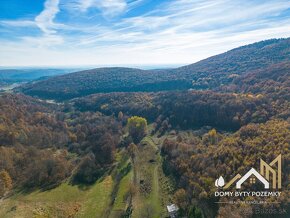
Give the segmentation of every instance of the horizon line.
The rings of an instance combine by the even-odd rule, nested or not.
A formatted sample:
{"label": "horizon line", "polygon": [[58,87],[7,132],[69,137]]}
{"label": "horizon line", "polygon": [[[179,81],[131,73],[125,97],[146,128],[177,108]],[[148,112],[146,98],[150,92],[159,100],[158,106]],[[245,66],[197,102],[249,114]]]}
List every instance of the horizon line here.
{"label": "horizon line", "polygon": [[61,68],[63,69],[68,68],[66,69],[75,68],[86,68],[90,67],[97,68],[102,68],[111,67],[109,68],[118,67],[128,67],[132,68],[151,67],[159,67],[163,68],[172,67],[176,67],[183,66],[195,63],[197,62],[193,62],[191,63],[181,63],[165,64],[161,63],[159,64],[153,63],[155,64],[104,64],[96,65],[92,64],[86,65],[12,65],[8,66],[0,65],[0,70],[3,69],[23,68],[33,68],[42,69],[40,68],[47,69],[51,68],[53,69],[57,69]]}

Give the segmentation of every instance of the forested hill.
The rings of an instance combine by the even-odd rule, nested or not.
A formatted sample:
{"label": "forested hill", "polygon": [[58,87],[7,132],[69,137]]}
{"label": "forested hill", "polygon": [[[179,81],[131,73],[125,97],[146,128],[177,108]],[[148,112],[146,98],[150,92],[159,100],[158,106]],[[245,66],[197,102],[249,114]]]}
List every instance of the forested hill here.
{"label": "forested hill", "polygon": [[225,53],[208,58],[197,63],[174,69],[173,73],[180,78],[188,78],[192,79],[192,88],[197,89],[204,89],[208,88],[212,89],[219,86],[231,83],[235,79],[239,78],[239,75],[244,75],[251,71],[259,70],[269,68],[269,66],[284,62],[290,62],[290,38],[285,39],[277,39],[267,40],[244,46],[231,50]]}
{"label": "forested hill", "polygon": [[281,63],[286,63],[290,61],[290,38],[285,39],[275,39],[258,42],[250,45],[240,47],[219,55],[214,56],[193,64],[175,69],[159,70],[153,70],[147,71],[138,69],[126,68],[101,68],[78,72],[56,77],[26,85],[20,89],[26,94],[40,97],[60,100],[89,95],[94,93],[121,92],[151,91],[174,90],[201,89],[199,90],[210,89],[215,90],[231,84],[234,80],[237,81],[242,76],[256,70],[271,69],[271,67]]}
{"label": "forested hill", "polygon": [[165,70],[150,70],[152,71],[130,68],[112,67],[110,68],[100,68],[77,72],[48,79],[24,86],[21,90],[26,94],[46,98],[60,100],[89,95],[94,93],[123,92],[154,91],[182,89],[187,89],[191,87],[191,80],[181,80],[173,74]]}

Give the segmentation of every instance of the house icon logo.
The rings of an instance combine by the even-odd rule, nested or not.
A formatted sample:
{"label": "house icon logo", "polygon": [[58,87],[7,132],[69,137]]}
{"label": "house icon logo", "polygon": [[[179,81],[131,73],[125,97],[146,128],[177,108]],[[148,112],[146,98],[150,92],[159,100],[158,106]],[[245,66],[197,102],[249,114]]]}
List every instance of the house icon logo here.
{"label": "house icon logo", "polygon": [[274,189],[281,189],[281,179],[282,175],[281,170],[282,166],[282,157],[280,153],[270,164],[267,164],[264,160],[260,159],[260,169],[259,173],[256,169],[252,168],[243,176],[242,177],[239,173],[231,179],[226,185],[224,179],[221,175],[215,182],[215,186],[220,188],[227,189],[235,183],[236,185],[236,189],[241,189],[242,185],[245,181],[249,180],[251,184],[253,184],[258,180],[262,183],[265,189],[273,188]]}

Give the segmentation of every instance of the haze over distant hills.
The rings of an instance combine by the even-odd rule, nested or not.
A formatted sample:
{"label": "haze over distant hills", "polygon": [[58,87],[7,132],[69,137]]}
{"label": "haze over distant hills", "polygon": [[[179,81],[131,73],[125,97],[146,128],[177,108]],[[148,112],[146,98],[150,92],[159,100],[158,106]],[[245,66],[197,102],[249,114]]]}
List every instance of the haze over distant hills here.
{"label": "haze over distant hills", "polygon": [[268,68],[272,65],[290,61],[290,38],[285,39],[275,39],[263,41],[234,49],[222,54],[214,56],[193,64],[173,69],[155,70],[143,70],[132,68],[122,68],[118,67],[104,68],[100,68],[72,73],[51,78],[23,86],[20,90],[29,95],[60,100],[83,96],[95,93],[120,92],[145,91],[179,90],[196,89],[214,89],[230,84],[233,80],[237,80],[240,76],[252,71]]}
{"label": "haze over distant hills", "polygon": [[39,69],[37,68],[17,69],[11,68],[1,69],[0,67],[0,85],[23,82],[27,82],[35,80],[47,78],[52,76],[61,75],[68,73],[74,72],[75,71],[79,69],[75,69],[65,68],[67,69],[47,68],[49,69],[43,68]]}

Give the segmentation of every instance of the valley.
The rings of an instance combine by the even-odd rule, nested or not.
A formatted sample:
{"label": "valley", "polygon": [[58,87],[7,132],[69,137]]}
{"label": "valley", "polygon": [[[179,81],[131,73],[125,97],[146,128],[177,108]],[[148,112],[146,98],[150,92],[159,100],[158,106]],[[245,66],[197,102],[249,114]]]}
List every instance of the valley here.
{"label": "valley", "polygon": [[[11,86],[0,94],[0,217],[11,218],[17,217],[104,218],[161,218],[169,217],[167,206],[173,204],[178,208],[176,217],[205,218],[242,217],[257,217],[255,211],[260,208],[289,210],[288,198],[290,124],[290,38],[268,40],[241,47],[187,66],[173,69],[151,70],[143,70],[130,68],[100,68],[27,81],[16,87]],[[234,175],[246,173],[251,167],[257,167],[260,159],[269,163],[280,154],[282,155],[282,193],[279,197],[279,204],[256,205],[242,204],[219,204],[215,202],[232,201],[235,199],[214,196],[216,190],[215,181],[222,175],[225,181],[229,181]],[[245,188],[259,191],[260,185],[246,182]],[[268,197],[267,202],[276,202],[276,197]],[[250,211],[248,216],[243,215],[244,210]],[[245,201],[252,200],[246,197],[240,198]]]}

